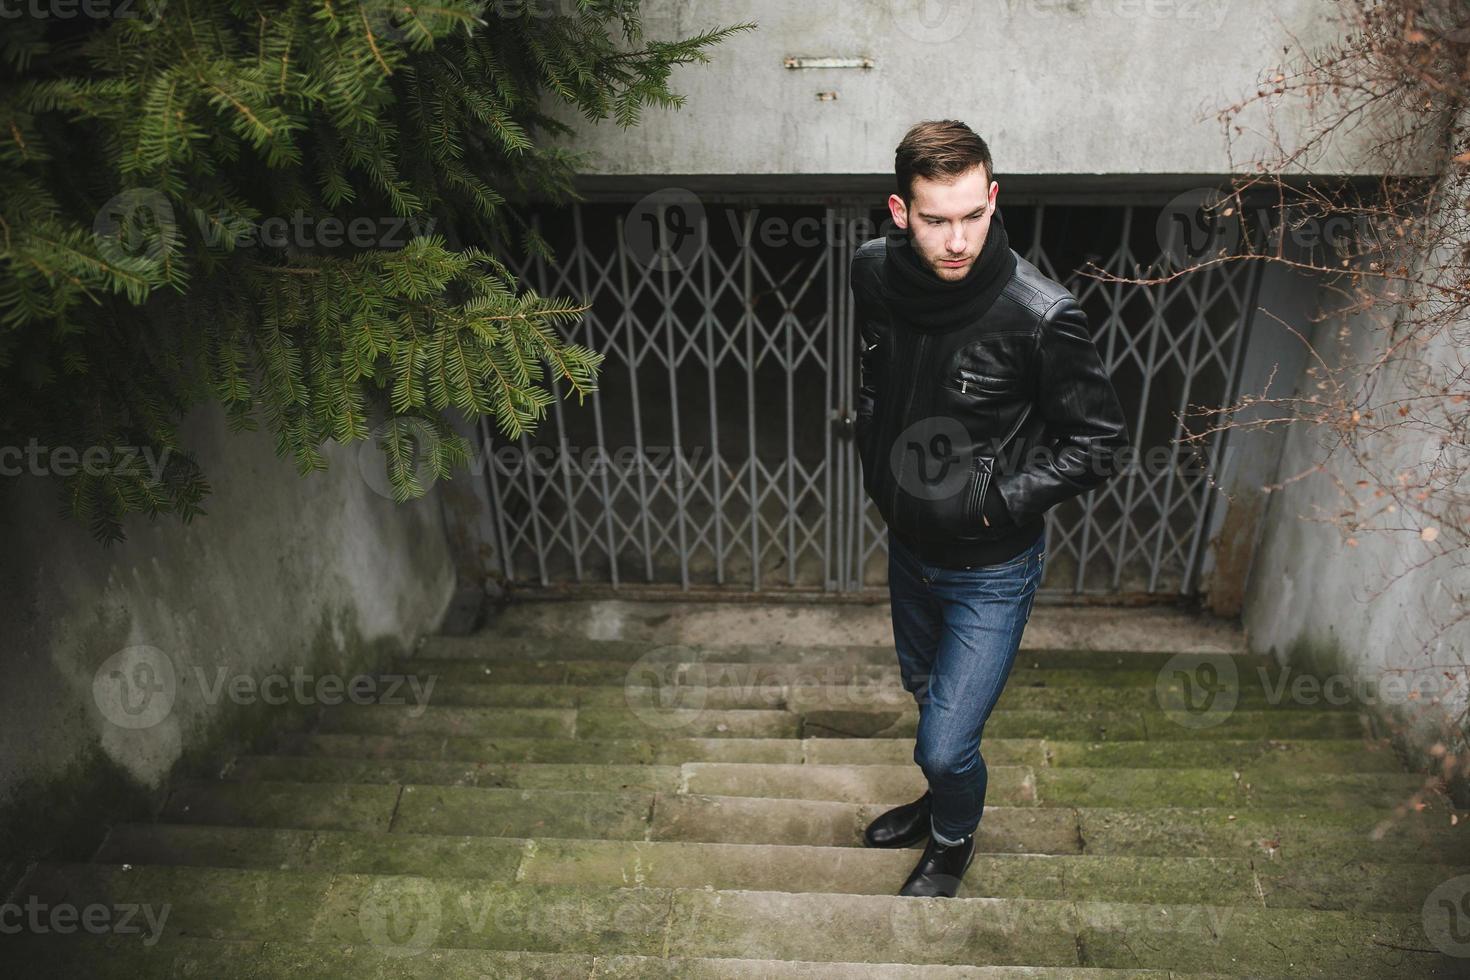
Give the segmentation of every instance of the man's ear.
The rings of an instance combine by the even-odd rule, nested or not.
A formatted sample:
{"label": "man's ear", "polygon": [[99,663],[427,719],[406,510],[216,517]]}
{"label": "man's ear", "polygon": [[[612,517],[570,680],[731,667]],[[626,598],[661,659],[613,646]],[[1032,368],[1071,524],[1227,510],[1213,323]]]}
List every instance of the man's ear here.
{"label": "man's ear", "polygon": [[887,202],[893,222],[900,229],[908,229],[907,207],[901,197],[895,193],[890,195]]}

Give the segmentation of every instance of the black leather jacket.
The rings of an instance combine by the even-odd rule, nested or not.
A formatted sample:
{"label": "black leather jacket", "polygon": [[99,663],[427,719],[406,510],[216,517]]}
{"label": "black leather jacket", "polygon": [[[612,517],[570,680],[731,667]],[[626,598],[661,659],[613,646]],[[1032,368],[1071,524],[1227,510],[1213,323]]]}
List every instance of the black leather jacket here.
{"label": "black leather jacket", "polygon": [[1005,561],[1030,547],[1044,530],[1044,511],[1117,475],[1120,451],[1129,445],[1127,426],[1118,398],[1092,340],[1085,313],[1072,294],[1019,255],[1016,270],[991,308],[974,322],[945,332],[921,332],[891,318],[882,272],[886,241],[878,237],[857,248],[850,266],[856,324],[860,337],[860,379],[855,429],[865,491],[876,504],[891,533],[926,563],[955,568]]}

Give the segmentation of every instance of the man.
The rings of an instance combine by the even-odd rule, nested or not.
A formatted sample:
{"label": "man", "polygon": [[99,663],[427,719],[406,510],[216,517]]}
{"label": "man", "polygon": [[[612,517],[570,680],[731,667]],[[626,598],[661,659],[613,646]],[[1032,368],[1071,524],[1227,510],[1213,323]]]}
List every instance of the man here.
{"label": "man", "polygon": [[913,756],[930,788],[921,798],[878,816],[863,834],[869,847],[901,847],[928,840],[900,895],[953,896],[972,858],[988,780],[979,740],[1015,658],[1043,570],[1046,510],[1115,476],[1119,451],[1129,445],[1123,413],[1075,296],[1011,250],[1000,214],[987,144],[962,122],[920,122],[898,144],[895,162],[897,192],[887,200],[896,229],[859,247],[852,260],[851,281],[862,342],[856,431],[866,490],[886,522],[894,638],[903,683],[921,712]]}

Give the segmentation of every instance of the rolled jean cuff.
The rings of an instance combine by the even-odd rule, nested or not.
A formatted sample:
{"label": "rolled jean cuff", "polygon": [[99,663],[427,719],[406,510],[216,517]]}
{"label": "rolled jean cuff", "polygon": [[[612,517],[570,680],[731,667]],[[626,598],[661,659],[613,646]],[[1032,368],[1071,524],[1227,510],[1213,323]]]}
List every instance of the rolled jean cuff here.
{"label": "rolled jean cuff", "polygon": [[940,834],[934,825],[933,818],[931,814],[931,834],[937,842],[946,846],[954,846],[962,843],[964,837],[971,836],[968,834],[963,835],[958,839],[954,839],[948,838]]}

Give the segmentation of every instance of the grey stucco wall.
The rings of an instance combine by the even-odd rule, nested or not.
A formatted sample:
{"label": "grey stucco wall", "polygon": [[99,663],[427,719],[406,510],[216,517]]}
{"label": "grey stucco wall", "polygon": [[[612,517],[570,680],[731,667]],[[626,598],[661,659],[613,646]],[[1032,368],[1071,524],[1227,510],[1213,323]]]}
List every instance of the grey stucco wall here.
{"label": "grey stucco wall", "polygon": [[[1332,432],[1300,420],[1288,425],[1273,482],[1287,484],[1269,494],[1247,586],[1242,620],[1252,650],[1267,652],[1294,669],[1334,680],[1336,696],[1349,693],[1363,701],[1415,762],[1426,763],[1424,752],[1440,740],[1463,738],[1456,721],[1466,707],[1470,623],[1460,622],[1470,590],[1470,564],[1463,555],[1421,539],[1416,516],[1359,509],[1370,529],[1354,532],[1355,546],[1333,518],[1353,508],[1344,490],[1361,502],[1377,483],[1359,489],[1358,481],[1372,476],[1341,450],[1327,458]],[[1446,330],[1419,346],[1404,343],[1401,326],[1394,340],[1403,349],[1377,376],[1364,401],[1385,413],[1419,388],[1406,385],[1405,372],[1411,365],[1428,377],[1464,377],[1465,351]],[[1311,333],[1312,346],[1328,365],[1368,361],[1384,348],[1389,332],[1369,318],[1375,314],[1323,318]],[[1363,447],[1382,472],[1418,469],[1443,451],[1438,433],[1400,429],[1367,441]],[[1453,275],[1459,260],[1440,254],[1425,258],[1434,275]],[[1297,373],[1294,392],[1306,398],[1314,393],[1318,378]],[[1341,305],[1342,296],[1323,297],[1324,308]]]}
{"label": "grey stucco wall", "polygon": [[[573,149],[591,151],[590,173],[600,175],[719,175],[892,174],[892,150],[908,126],[922,118],[962,118],[991,143],[998,174],[1073,175],[1221,174],[1241,171],[1275,137],[1292,147],[1307,121],[1299,99],[1254,106],[1237,121],[1245,128],[1230,155],[1217,111],[1256,92],[1259,80],[1289,44],[1320,45],[1338,34],[1331,0],[887,0],[879,4],[835,0],[649,0],[643,6],[647,36],[663,40],[748,21],[759,25],[710,49],[710,62],[675,67],[671,84],[687,101],[679,110],[646,110],[640,125],[624,131],[608,120],[593,126],[562,106],[552,112],[577,128]],[[1374,126],[1367,125],[1333,141],[1303,167],[1318,174],[1374,172],[1364,152],[1374,141]],[[873,68],[787,69],[786,57],[872,58]]]}
{"label": "grey stucco wall", "polygon": [[[0,497],[0,606],[6,683],[0,687],[0,821],[10,865],[84,837],[94,808],[115,819],[145,808],[171,772],[217,763],[229,750],[282,724],[298,723],[325,701],[345,696],[313,681],[282,700],[282,687],[253,688],[270,675],[352,676],[407,648],[418,634],[433,629],[452,593],[455,578],[435,497],[400,505],[385,497],[367,456],[355,449],[328,446],[329,470],[304,478],[274,453],[272,435],[229,432],[212,407],[190,416],[184,431],[214,489],[202,515],[186,526],[174,519],[130,521],[127,540],[104,551],[83,526],[59,516],[54,480],[33,476],[8,477]],[[161,690],[160,656],[173,672],[172,690]],[[124,672],[109,680],[107,664]]]}

